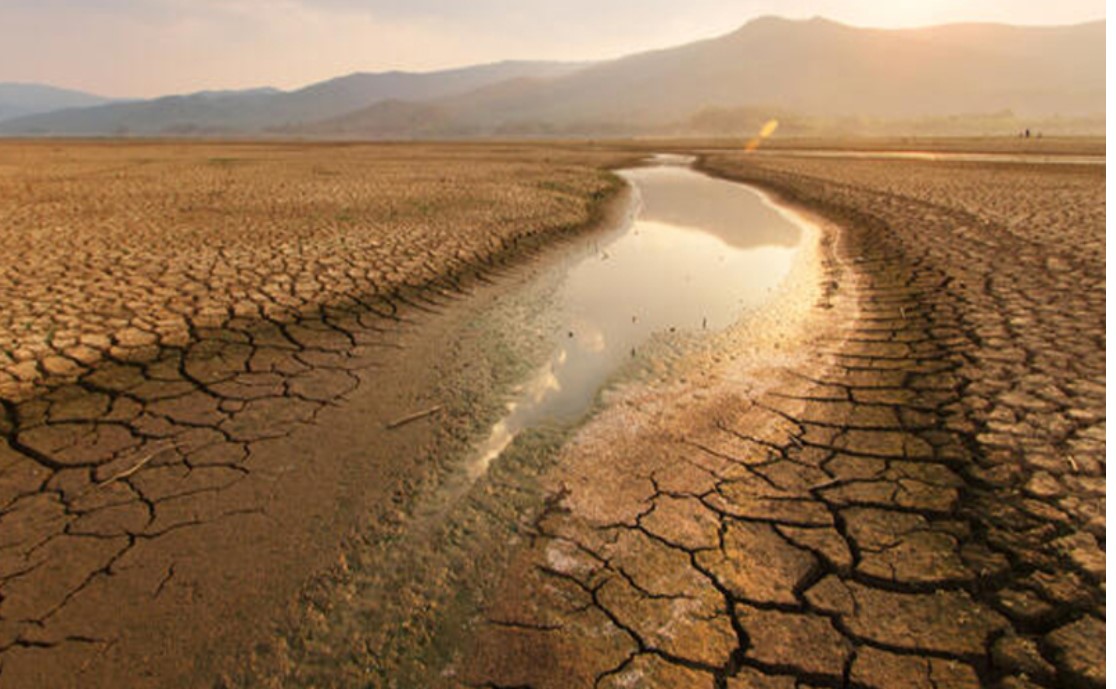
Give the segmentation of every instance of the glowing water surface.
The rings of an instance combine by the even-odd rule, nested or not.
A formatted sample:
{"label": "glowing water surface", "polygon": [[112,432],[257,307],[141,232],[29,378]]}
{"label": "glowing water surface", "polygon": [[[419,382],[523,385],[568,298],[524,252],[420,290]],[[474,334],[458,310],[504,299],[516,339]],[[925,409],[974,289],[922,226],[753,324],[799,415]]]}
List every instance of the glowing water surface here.
{"label": "glowing water surface", "polygon": [[602,384],[655,333],[670,331],[716,331],[731,325],[745,309],[762,305],[789,270],[803,232],[789,216],[752,188],[706,176],[685,167],[683,159],[662,157],[658,166],[625,170],[620,173],[634,188],[638,209],[625,231],[568,270],[555,301],[562,326],[553,335],[553,351],[547,363],[525,382],[468,467],[471,478],[479,477],[522,430],[538,425],[574,422],[588,410]]}

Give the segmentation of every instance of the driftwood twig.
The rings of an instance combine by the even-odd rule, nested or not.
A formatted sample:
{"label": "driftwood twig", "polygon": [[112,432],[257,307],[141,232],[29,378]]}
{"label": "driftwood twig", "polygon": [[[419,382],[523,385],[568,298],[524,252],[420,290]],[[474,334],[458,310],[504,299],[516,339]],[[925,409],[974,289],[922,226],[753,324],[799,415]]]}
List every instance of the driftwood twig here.
{"label": "driftwood twig", "polygon": [[419,419],[429,416],[438,412],[442,409],[442,405],[435,405],[435,406],[410,414],[387,424],[386,428],[390,430],[397,428]]}
{"label": "driftwood twig", "polygon": [[120,471],[106,479],[96,484],[97,488],[103,487],[113,482],[130,476],[138,471],[155,457],[165,451],[175,449],[178,445],[173,443],[171,445],[162,447],[152,451],[142,457],[134,464],[128,468]]}

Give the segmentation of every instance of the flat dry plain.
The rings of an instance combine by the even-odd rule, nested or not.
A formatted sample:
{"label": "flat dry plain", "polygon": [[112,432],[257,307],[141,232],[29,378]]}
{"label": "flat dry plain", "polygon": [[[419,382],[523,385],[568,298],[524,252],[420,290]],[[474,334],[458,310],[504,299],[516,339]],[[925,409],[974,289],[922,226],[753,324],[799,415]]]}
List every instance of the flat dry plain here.
{"label": "flat dry plain", "polygon": [[[196,686],[218,676],[210,660],[264,626],[257,612],[281,610],[305,579],[337,557],[338,545],[356,517],[345,509],[356,502],[392,506],[414,473],[427,435],[411,427],[378,439],[383,419],[412,410],[417,392],[433,388],[431,367],[454,343],[450,336],[398,341],[416,314],[431,312],[529,247],[585,227],[617,182],[599,168],[620,160],[610,153],[510,146],[455,147],[93,142],[0,143],[0,229],[6,247],[0,272],[0,687]],[[337,404],[358,389],[396,394],[382,406]]]}
{"label": "flat dry plain", "polygon": [[534,150],[513,147],[459,148],[323,145],[85,144],[7,143],[0,147],[0,229],[6,248],[0,287],[0,394],[9,399],[28,396],[50,377],[72,378],[104,358],[131,359],[146,347],[183,347],[199,329],[225,326],[235,318],[282,318],[363,296],[385,295],[474,268],[523,238],[585,223],[586,201],[609,187],[603,174],[586,174],[585,165],[608,160],[603,155],[563,153],[560,149]]}
{"label": "flat dry plain", "polygon": [[538,522],[537,539],[510,570],[469,663],[467,677],[499,686],[542,686],[913,687],[1102,687],[1105,681],[1105,170],[1094,166],[829,159],[713,153],[699,163],[709,172],[766,188],[830,221],[825,290],[795,356],[765,372],[763,386],[698,386],[637,398],[649,413],[619,415],[617,426],[639,432],[585,433],[549,478],[554,501]]}
{"label": "flat dry plain", "polygon": [[[742,381],[725,356],[702,359],[684,378],[633,391],[625,410],[607,409],[538,478],[542,498],[509,515],[509,556],[484,576],[496,582],[464,635],[437,623],[437,605],[403,598],[422,614],[386,630],[383,611],[362,601],[362,571],[376,571],[391,543],[340,539],[353,530],[350,502],[399,502],[407,463],[430,428],[375,434],[359,422],[429,405],[430,367],[449,345],[405,333],[430,310],[450,313],[472,279],[496,279],[516,247],[587,225],[613,185],[600,169],[623,162],[622,155],[591,148],[33,143],[0,148],[0,226],[7,247],[0,287],[8,355],[0,469],[0,686],[393,686],[426,668],[425,683],[477,686],[847,687],[1101,687],[1105,680],[1105,166],[834,159],[710,152],[698,164],[711,173],[758,185],[817,215],[822,228],[815,295],[789,348]],[[494,482],[478,500],[479,511],[497,512],[502,498]],[[293,628],[274,624],[293,599]],[[366,399],[370,388],[401,392],[379,401]],[[417,646],[402,653],[394,637]]]}

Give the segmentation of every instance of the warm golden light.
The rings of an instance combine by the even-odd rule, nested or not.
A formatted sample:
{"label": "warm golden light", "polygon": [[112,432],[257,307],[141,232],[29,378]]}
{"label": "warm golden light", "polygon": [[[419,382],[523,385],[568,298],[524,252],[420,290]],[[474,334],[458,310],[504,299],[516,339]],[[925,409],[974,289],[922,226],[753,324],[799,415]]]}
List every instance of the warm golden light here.
{"label": "warm golden light", "polygon": [[762,141],[773,134],[776,130],[779,124],[777,119],[769,119],[763,126],[757,136],[749,140],[745,145],[745,151],[750,152],[756,150]]}

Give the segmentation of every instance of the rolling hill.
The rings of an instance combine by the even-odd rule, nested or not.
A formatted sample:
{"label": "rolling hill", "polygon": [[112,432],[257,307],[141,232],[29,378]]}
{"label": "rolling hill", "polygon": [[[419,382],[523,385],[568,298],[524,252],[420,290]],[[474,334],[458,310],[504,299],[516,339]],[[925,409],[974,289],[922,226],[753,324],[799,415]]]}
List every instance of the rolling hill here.
{"label": "rolling hill", "polygon": [[[1010,112],[1025,118],[1084,117],[1105,112],[1105,52],[1104,21],[1069,27],[1036,28],[995,25],[957,25],[908,30],[859,29],[820,19],[802,21],[762,18],[722,37],[670,49],[643,53],[596,65],[560,78],[501,83],[455,97],[411,104],[415,120],[422,121],[423,112],[436,112],[445,133],[464,135],[647,132],[686,128],[693,119],[714,109],[743,117],[789,113],[816,118],[909,119]],[[398,136],[407,132],[386,125],[403,121],[398,103],[388,119],[378,106],[300,128],[305,133],[375,136],[386,129]]]}
{"label": "rolling hill", "polygon": [[424,73],[393,72],[375,73],[357,73],[317,83],[289,92],[268,88],[175,95],[146,100],[56,111],[0,123],[0,133],[22,135],[129,135],[250,134],[294,124],[331,118],[383,100],[428,100],[465,92],[489,84],[525,76],[542,77],[557,76],[582,67],[580,63],[507,61],[497,63]]}
{"label": "rolling hill", "polygon": [[108,98],[84,92],[64,89],[42,84],[26,83],[0,83],[0,122],[16,118],[44,113],[67,108],[80,108],[100,105],[109,102]]}

